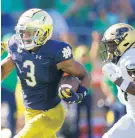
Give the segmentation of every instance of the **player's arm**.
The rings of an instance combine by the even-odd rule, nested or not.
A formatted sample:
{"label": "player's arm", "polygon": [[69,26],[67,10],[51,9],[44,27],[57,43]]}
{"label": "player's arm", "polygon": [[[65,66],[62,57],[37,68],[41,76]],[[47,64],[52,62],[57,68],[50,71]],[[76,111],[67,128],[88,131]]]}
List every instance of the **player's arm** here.
{"label": "player's arm", "polygon": [[[71,75],[74,76],[78,77],[81,81],[81,83],[77,91],[77,93],[72,91],[71,88],[69,88],[71,92],[70,98],[67,98],[67,96],[63,96],[65,98],[66,102],[71,103],[75,103],[73,102],[77,103],[81,101],[82,101],[82,100],[86,95],[88,91],[88,89],[90,85],[90,76],[86,70],[85,70],[84,66],[79,63],[73,59],[72,52],[72,47],[65,43],[61,43],[61,47],[57,53],[55,59],[56,65],[58,70],[62,70],[62,71]],[[65,94],[66,95],[66,89],[64,90],[63,88],[63,90]]]}
{"label": "player's arm", "polygon": [[[107,63],[107,64],[103,66],[102,70],[104,75],[106,76],[113,82],[118,86],[122,89],[120,90],[122,90],[128,93],[135,95],[135,80],[132,82],[128,80],[123,78],[121,72],[120,68],[116,65],[112,63]],[[135,60],[127,60],[129,61],[125,62],[125,66],[127,70],[127,72],[135,73]],[[134,76],[133,79],[135,79]],[[134,75],[135,77],[135,74],[133,74]]]}
{"label": "player's arm", "polygon": [[125,62],[124,66],[125,65],[127,72],[133,79],[133,82],[131,82],[122,78],[122,77],[117,79],[115,82],[115,84],[119,86],[122,90],[134,95],[135,95],[135,57],[131,57]]}
{"label": "player's arm", "polygon": [[8,56],[8,57],[3,60],[2,59],[1,66],[1,80],[2,80],[8,76],[8,75],[14,68],[15,67],[13,62],[10,56]]}
{"label": "player's arm", "polygon": [[72,58],[73,59],[66,60],[57,64],[57,68],[62,70],[62,71],[67,73],[73,76],[78,77],[81,81],[81,83],[77,91],[77,93],[72,91],[71,89],[71,94],[72,96],[68,98],[66,95],[66,91],[64,92],[65,94],[62,93],[64,98],[64,102],[65,101],[68,103],[80,103],[87,94],[88,93],[88,89],[90,86],[90,76],[86,70],[83,65],[76,61]]}
{"label": "player's arm", "polygon": [[81,86],[83,86],[88,89],[90,86],[90,75],[86,70],[83,65],[78,62],[72,58],[68,60],[66,60],[57,64],[57,68],[62,70],[62,71],[71,75],[77,77],[81,80]]}
{"label": "player's arm", "polygon": [[118,86],[124,91],[126,91],[126,92],[131,94],[134,95],[135,95],[135,82],[132,82],[125,80],[121,77],[122,78],[118,78],[114,83]]}

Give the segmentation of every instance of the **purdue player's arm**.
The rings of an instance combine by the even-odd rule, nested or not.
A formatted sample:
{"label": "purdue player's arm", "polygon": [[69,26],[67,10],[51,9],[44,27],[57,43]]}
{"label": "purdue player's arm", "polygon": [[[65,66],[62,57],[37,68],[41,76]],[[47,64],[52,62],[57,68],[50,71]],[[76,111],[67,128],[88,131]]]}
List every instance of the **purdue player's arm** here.
{"label": "purdue player's arm", "polygon": [[[126,91],[128,93],[132,94],[132,95],[135,95],[135,82],[130,82],[123,79],[122,77],[116,80],[114,83],[120,87],[123,91]],[[124,85],[123,87],[121,86]],[[124,87],[124,88],[123,88]]]}
{"label": "purdue player's arm", "polygon": [[122,77],[116,80],[115,83],[115,84],[119,86],[122,90],[134,95],[135,95],[135,57],[133,57],[131,58],[125,62],[125,66],[128,74],[131,78],[132,76],[133,81],[131,82],[122,78]]}
{"label": "purdue player's arm", "polygon": [[2,80],[8,76],[8,75],[14,68],[15,67],[11,57],[10,56],[9,54],[8,57],[3,60],[2,59],[1,66],[1,80]]}

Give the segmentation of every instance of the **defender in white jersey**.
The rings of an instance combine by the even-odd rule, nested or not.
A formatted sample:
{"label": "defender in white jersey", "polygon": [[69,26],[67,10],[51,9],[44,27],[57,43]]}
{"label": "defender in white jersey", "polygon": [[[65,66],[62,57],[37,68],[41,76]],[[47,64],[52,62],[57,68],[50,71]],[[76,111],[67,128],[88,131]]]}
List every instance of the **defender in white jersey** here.
{"label": "defender in white jersey", "polygon": [[102,53],[102,58],[104,58],[105,64],[102,69],[104,75],[105,75],[112,81],[117,85],[118,91],[118,97],[121,102],[126,105],[127,114],[122,117],[108,132],[104,134],[105,135],[101,138],[135,138],[135,29],[131,26],[127,24],[121,23],[112,26],[106,31],[103,37],[102,41],[103,45],[104,43],[105,49]]}

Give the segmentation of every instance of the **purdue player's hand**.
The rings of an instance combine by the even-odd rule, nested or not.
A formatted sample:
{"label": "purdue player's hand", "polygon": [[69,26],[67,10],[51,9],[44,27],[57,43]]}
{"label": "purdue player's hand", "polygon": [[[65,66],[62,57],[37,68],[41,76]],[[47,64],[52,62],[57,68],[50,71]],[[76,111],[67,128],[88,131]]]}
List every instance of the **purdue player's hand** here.
{"label": "purdue player's hand", "polygon": [[123,77],[121,75],[121,71],[119,67],[116,65],[112,63],[108,63],[104,65],[102,69],[103,74],[109,79],[113,82],[115,82],[118,78]]}
{"label": "purdue player's hand", "polygon": [[2,56],[7,46],[8,45],[4,42],[1,42],[1,56]]}
{"label": "purdue player's hand", "polygon": [[74,92],[71,88],[72,88],[72,85],[70,88],[70,84],[69,87],[65,85],[65,86],[60,87],[59,90],[59,97],[69,104],[76,103],[80,103],[82,101],[83,97],[83,95],[79,93]]}

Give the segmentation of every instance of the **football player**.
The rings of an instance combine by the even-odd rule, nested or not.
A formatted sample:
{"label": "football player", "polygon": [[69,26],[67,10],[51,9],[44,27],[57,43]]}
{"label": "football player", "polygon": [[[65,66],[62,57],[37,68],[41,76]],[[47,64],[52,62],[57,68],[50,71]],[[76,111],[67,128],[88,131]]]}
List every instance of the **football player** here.
{"label": "football player", "polygon": [[112,81],[117,85],[118,91],[118,97],[119,99],[126,107],[127,114],[122,117],[103,137],[104,138],[134,138],[135,136],[135,29],[131,26],[127,24],[123,23],[119,23],[114,25],[113,25],[108,29],[106,31],[103,37],[102,42],[105,46],[104,54],[106,53],[107,55],[105,60],[103,60],[107,63],[103,66],[102,70],[104,75],[105,75]]}
{"label": "football player", "polygon": [[56,138],[56,133],[61,127],[64,121],[65,117],[65,111],[60,99],[58,95],[58,84],[64,72],[80,78],[81,83],[76,94],[72,90],[70,96],[66,97],[66,90],[68,89],[63,87],[61,91],[63,98],[68,103],[79,103],[83,99],[87,92],[89,87],[90,81],[90,76],[81,64],[75,61],[72,55],[72,50],[70,45],[66,43],[53,40],[50,40],[51,36],[53,32],[53,22],[49,14],[41,9],[31,9],[22,14],[15,28],[16,34],[9,40],[8,45],[9,56],[2,62],[2,79],[4,79],[16,66],[17,74],[21,82],[23,98],[25,107],[25,121],[26,125],[24,127],[14,138]]}

